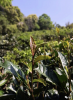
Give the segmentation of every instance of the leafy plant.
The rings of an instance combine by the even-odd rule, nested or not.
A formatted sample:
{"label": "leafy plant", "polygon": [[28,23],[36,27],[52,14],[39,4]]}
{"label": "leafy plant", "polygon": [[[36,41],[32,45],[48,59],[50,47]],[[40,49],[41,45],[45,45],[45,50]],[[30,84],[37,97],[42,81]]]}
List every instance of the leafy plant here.
{"label": "leafy plant", "polygon": [[[40,52],[39,48],[41,48],[41,46],[46,45],[45,43],[39,44],[41,45],[36,45],[34,40],[31,36],[30,39],[30,45],[32,57],[30,62],[28,62],[24,63],[24,70],[22,69],[22,65],[21,67],[17,66],[10,62],[2,59],[0,59],[0,66],[4,68],[10,72],[11,74],[12,72],[12,82],[10,82],[10,86],[7,86],[7,89],[13,91],[13,93],[12,94],[8,93],[7,96],[10,95],[15,96],[16,94],[16,100],[33,100],[31,99],[36,100],[42,99],[45,100],[66,100],[66,98],[71,99],[73,99],[72,97],[73,93],[73,81],[71,77],[72,75],[72,69],[71,62],[73,62],[73,58],[72,51],[73,50],[71,44],[72,46],[72,40],[69,39],[69,42],[65,41],[48,48],[49,50],[49,52],[45,52],[45,50],[44,49],[44,53]],[[64,51],[63,53],[63,49],[60,49],[60,45],[62,44],[62,48],[67,47],[67,51],[68,50],[71,52]],[[1,97],[2,98],[5,96],[1,94],[0,98]],[[69,56],[66,56],[67,55]]]}

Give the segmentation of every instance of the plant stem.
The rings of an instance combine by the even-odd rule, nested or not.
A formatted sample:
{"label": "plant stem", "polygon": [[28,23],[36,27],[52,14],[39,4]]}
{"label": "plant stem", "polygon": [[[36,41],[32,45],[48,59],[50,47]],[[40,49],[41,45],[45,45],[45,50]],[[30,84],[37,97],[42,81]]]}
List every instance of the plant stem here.
{"label": "plant stem", "polygon": [[71,91],[71,75],[69,71],[69,94]]}
{"label": "plant stem", "polygon": [[[70,69],[69,70],[69,95],[70,97],[71,89],[71,74]],[[68,67],[69,69],[70,67],[70,44],[69,42],[68,53],[68,58],[69,64],[68,62]]]}
{"label": "plant stem", "polygon": [[31,80],[31,84],[32,96],[33,100],[35,100],[33,93],[33,81],[32,83],[33,79],[33,74],[34,62],[34,56],[32,56],[32,69]]}

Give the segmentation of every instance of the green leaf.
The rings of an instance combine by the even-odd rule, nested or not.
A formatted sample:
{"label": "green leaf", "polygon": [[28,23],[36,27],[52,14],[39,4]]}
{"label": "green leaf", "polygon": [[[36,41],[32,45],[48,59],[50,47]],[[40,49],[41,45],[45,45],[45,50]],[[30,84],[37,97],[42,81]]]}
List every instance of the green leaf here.
{"label": "green leaf", "polygon": [[25,85],[26,83],[26,78],[24,72],[17,66],[10,62],[5,60],[5,61],[0,60],[0,65],[4,68],[10,71],[20,82],[24,82]]}
{"label": "green leaf", "polygon": [[36,59],[35,57],[34,63],[35,63],[41,60],[51,59],[51,57],[46,55],[42,55],[38,56]]}
{"label": "green leaf", "polygon": [[26,78],[24,72],[20,69],[18,69],[18,73],[22,78],[26,80]]}
{"label": "green leaf", "polygon": [[37,53],[38,48],[42,47],[49,42],[44,42],[36,46],[36,50],[35,50]]}
{"label": "green leaf", "polygon": [[4,91],[0,90],[0,96],[3,95]]}
{"label": "green leaf", "polygon": [[10,68],[10,70],[13,74],[14,76],[18,77],[18,74],[17,73],[13,67],[12,65]]}
{"label": "green leaf", "polygon": [[18,71],[18,69],[19,69],[17,65],[15,65],[11,62],[6,60],[0,59],[0,66],[10,71],[12,65],[12,67],[16,70],[14,71]]}
{"label": "green leaf", "polygon": [[60,81],[62,87],[65,87],[67,82],[67,78],[65,72],[59,68],[56,68],[56,71],[53,72],[55,72],[57,76],[59,81]]}
{"label": "green leaf", "polygon": [[32,72],[32,66],[30,64],[24,63],[25,66],[28,67],[29,71]]}
{"label": "green leaf", "polygon": [[2,59],[0,59],[0,66],[6,69],[7,71],[8,69],[11,73],[17,77],[18,77],[18,74],[25,79],[25,77],[24,73],[18,66],[13,64],[12,62],[8,61],[4,60],[6,61],[2,61]]}
{"label": "green leaf", "polygon": [[61,61],[63,68],[68,65],[67,61],[64,55],[60,52],[58,52],[58,55]]}
{"label": "green leaf", "polygon": [[0,81],[0,86],[2,86],[8,81],[4,79],[5,80]]}
{"label": "green leaf", "polygon": [[43,84],[45,87],[46,85],[46,81],[45,83],[44,79],[33,79],[33,84],[35,82],[39,82]]}
{"label": "green leaf", "polygon": [[47,81],[55,85],[61,86],[60,85],[60,83],[54,71],[48,68],[44,65],[42,61],[39,63],[38,62],[38,67],[34,69],[40,73],[40,75],[42,75],[46,77],[46,81]]}
{"label": "green leaf", "polygon": [[68,69],[67,68],[68,64],[66,59],[64,55],[60,52],[58,52],[58,55],[60,59],[64,70],[67,77],[68,78],[69,78],[68,73]]}

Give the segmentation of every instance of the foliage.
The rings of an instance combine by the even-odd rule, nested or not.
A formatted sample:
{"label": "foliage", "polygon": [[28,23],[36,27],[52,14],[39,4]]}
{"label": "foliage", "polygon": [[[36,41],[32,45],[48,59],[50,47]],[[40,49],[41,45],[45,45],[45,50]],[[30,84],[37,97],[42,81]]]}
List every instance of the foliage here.
{"label": "foliage", "polygon": [[12,0],[0,0],[0,5],[4,6],[5,7],[11,5]]}
{"label": "foliage", "polygon": [[40,27],[36,22],[34,30],[39,30],[40,28]]}
{"label": "foliage", "polygon": [[28,27],[25,23],[21,22],[23,23],[18,23],[17,26],[18,30],[22,31],[23,32],[27,31],[28,29]]}
{"label": "foliage", "polygon": [[[73,62],[73,58],[72,51],[73,53],[73,48],[72,43],[73,45],[73,40],[68,37],[69,38],[62,40],[64,41],[59,42],[59,44],[57,43],[54,45],[49,46],[48,51],[48,52],[41,53],[39,49],[42,46],[47,44],[43,44],[45,43],[38,45],[36,45],[34,40],[31,36],[30,39],[30,46],[32,55],[31,59],[32,58],[30,62],[28,60],[25,64],[24,62],[24,66],[22,69],[22,65],[19,67],[8,61],[1,59],[0,62],[0,66],[4,68],[10,72],[11,74],[12,72],[13,77],[12,82],[13,80],[13,84],[11,83],[9,84],[12,84],[11,87],[9,87],[7,88],[16,93],[12,95],[14,95],[16,94],[16,100],[20,99],[19,100],[22,98],[23,99],[25,98],[27,100],[27,99],[32,100],[30,99],[36,100],[34,99],[39,100],[41,96],[41,99],[51,100],[49,99],[56,100],[66,100],[65,97],[73,99],[72,97],[73,93],[72,88],[73,88],[72,71]],[[20,53],[17,49],[14,49],[15,52]],[[7,95],[11,95],[9,92]],[[3,98],[2,94],[1,97],[2,98]],[[55,92],[56,90],[57,94]],[[16,57],[16,54],[15,55]],[[19,95],[20,94],[22,95]]]}
{"label": "foliage", "polygon": [[27,59],[29,63],[31,60],[31,51],[27,49],[25,51],[23,50],[19,50],[16,48],[14,48],[12,52],[7,52],[7,54],[4,58],[14,63],[14,64],[18,64],[18,65],[22,64],[26,64],[24,63],[27,62]]}
{"label": "foliage", "polygon": [[39,18],[38,23],[41,29],[51,29],[52,27],[52,23],[49,16],[46,14],[42,14]]}
{"label": "foliage", "polygon": [[16,33],[17,32],[17,28],[16,24],[14,25],[8,25],[7,27],[7,31],[8,35],[10,33]]}
{"label": "foliage", "polygon": [[23,19],[23,15],[20,10],[17,6],[10,6],[8,7],[7,5],[6,10],[8,11],[7,16],[7,18],[11,24],[15,24],[22,21]]}
{"label": "foliage", "polygon": [[38,21],[38,17],[34,14],[30,15],[28,15],[24,20],[27,26],[28,26],[28,30],[31,31],[35,29],[35,25]]}
{"label": "foliage", "polygon": [[73,23],[69,24],[70,23],[66,24],[66,28],[72,29],[73,27]]}
{"label": "foliage", "polygon": [[0,28],[1,26],[0,30],[1,29],[0,33],[3,35],[5,35],[7,31],[7,26],[9,23],[9,22],[5,16],[7,15],[5,13],[3,16],[1,11],[0,14]]}
{"label": "foliage", "polygon": [[[69,100],[69,98],[72,100],[73,98],[73,36],[73,24],[67,24],[66,27],[63,27],[58,24],[53,25],[51,20],[49,16],[45,14],[42,14],[39,18],[34,14],[24,17],[19,8],[11,5],[11,0],[3,0],[5,1],[0,0],[0,56],[4,57],[0,59],[0,99],[9,100],[19,100],[23,99],[28,100],[63,100]],[[28,31],[33,31],[31,32],[26,32]],[[29,40],[30,37],[30,42]]]}

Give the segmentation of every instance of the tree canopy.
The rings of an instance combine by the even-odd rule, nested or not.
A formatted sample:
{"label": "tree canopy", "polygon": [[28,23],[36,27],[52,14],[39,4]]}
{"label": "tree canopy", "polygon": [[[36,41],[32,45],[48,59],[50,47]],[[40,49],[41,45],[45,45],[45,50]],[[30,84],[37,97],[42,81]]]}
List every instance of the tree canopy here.
{"label": "tree canopy", "polygon": [[39,18],[38,23],[41,29],[51,29],[52,27],[52,22],[50,18],[47,14],[42,14]]}
{"label": "tree canopy", "polygon": [[38,21],[38,19],[37,15],[33,14],[29,15],[25,18],[25,23],[27,24],[28,28],[30,31],[35,29],[35,25]]}
{"label": "tree canopy", "polygon": [[13,0],[0,0],[0,5],[2,5],[4,7],[11,5],[12,1]]}

